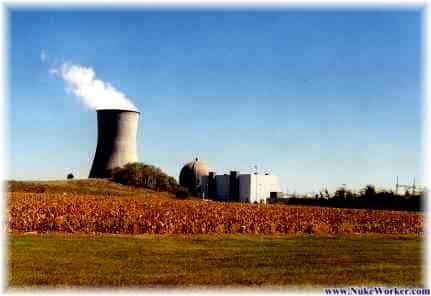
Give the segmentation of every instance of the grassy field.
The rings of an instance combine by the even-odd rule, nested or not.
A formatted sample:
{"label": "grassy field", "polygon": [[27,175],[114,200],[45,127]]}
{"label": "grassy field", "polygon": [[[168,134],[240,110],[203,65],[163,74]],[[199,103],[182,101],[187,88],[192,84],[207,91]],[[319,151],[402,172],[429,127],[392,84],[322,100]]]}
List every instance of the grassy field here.
{"label": "grassy field", "polygon": [[248,286],[273,287],[281,286],[296,287],[367,286],[422,286],[422,261],[423,249],[422,238],[417,236],[360,235],[338,236],[267,236],[245,235],[193,235],[187,236],[115,235],[19,234],[10,234],[8,260],[9,267],[8,278],[9,287],[44,286],[69,287],[73,286],[112,287],[124,286],[131,287],[173,286],[178,287],[215,286],[241,287]]}

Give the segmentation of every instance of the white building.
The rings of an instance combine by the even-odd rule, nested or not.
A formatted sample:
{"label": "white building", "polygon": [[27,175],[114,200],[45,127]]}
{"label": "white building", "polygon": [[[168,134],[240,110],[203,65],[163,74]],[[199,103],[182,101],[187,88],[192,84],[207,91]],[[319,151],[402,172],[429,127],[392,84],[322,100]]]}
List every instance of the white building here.
{"label": "white building", "polygon": [[256,202],[265,202],[270,196],[270,192],[280,192],[279,180],[278,176],[269,175],[241,174],[239,177],[239,197],[240,201],[253,203]]}
{"label": "white building", "polygon": [[[235,174],[238,172],[232,172],[230,174],[207,176],[202,177],[201,182],[202,195],[205,197],[216,198],[214,199],[229,201],[227,200],[253,203],[256,202],[261,203],[261,202],[265,203],[270,196],[270,192],[279,192],[280,190],[279,180],[278,176],[253,174]],[[236,182],[233,184],[230,182]]]}

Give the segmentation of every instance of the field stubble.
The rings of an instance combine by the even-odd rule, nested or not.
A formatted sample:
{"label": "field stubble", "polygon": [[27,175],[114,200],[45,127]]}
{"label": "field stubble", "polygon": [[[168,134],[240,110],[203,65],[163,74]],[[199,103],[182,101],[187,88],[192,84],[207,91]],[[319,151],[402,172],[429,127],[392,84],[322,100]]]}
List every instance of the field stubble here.
{"label": "field stubble", "polygon": [[423,215],[418,213],[374,210],[368,210],[272,205],[258,205],[234,203],[212,202],[193,200],[177,200],[169,198],[160,198],[154,195],[128,197],[88,195],[60,193],[34,193],[8,192],[8,228],[10,232],[66,232],[130,234],[205,234],[224,233],[287,234],[361,234],[365,233],[386,234],[412,234],[419,235],[423,233]]}

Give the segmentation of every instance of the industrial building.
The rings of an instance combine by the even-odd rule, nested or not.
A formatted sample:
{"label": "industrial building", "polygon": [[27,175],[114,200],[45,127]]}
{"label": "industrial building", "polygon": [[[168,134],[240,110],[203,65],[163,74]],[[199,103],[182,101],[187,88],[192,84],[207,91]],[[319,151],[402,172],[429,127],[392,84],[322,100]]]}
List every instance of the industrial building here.
{"label": "industrial building", "polygon": [[201,192],[202,196],[223,201],[236,201],[254,203],[265,203],[270,197],[272,192],[279,192],[280,190],[279,180],[277,176],[266,174],[262,175],[258,174],[240,174],[236,171],[231,171],[230,174],[217,175],[213,172],[209,172],[208,176],[201,176]]}
{"label": "industrial building", "polygon": [[[257,202],[265,202],[276,192],[280,191],[279,181],[277,176],[273,176],[268,174],[261,175],[257,174],[240,174],[236,171],[231,171],[230,174],[216,175],[215,172],[209,172],[208,166],[197,158],[196,159],[184,165],[180,172],[179,179],[179,184],[189,189],[192,195],[224,201]],[[97,111],[97,130],[98,130],[96,151],[90,173],[88,178],[105,178],[110,176],[112,169],[126,165],[128,163],[133,163],[138,161],[136,140],[140,113],[138,111],[114,109],[101,109]]]}
{"label": "industrial building", "polygon": [[232,171],[228,174],[218,175],[214,172],[210,172],[206,163],[197,158],[193,161],[189,162],[183,166],[180,172],[179,179],[180,185],[186,187],[193,195],[216,200],[225,201],[233,201],[255,203],[265,203],[271,196],[280,191],[279,179],[277,176],[266,174],[262,175],[257,173],[251,174],[241,174],[237,171]]}
{"label": "industrial building", "polygon": [[101,109],[97,111],[97,129],[98,131],[96,151],[91,170],[88,178],[104,178],[109,177],[112,169],[123,166],[128,163],[138,162],[136,147],[136,139],[138,127],[139,113],[137,111],[113,109]]}
{"label": "industrial building", "polygon": [[201,181],[202,177],[207,177],[209,174],[208,166],[197,158],[193,161],[189,162],[183,166],[180,172],[179,178],[179,182],[181,186],[188,188],[191,194],[195,195],[199,195],[202,190],[202,186]]}

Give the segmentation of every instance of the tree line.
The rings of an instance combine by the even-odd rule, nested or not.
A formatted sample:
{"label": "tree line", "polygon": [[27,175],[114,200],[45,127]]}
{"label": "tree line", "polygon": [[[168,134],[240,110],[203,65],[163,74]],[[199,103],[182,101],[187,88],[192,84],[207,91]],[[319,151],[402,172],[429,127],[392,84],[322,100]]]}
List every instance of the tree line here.
{"label": "tree line", "polygon": [[425,195],[425,192],[417,193],[413,194],[408,191],[403,195],[390,191],[376,191],[375,186],[371,185],[367,185],[357,193],[343,187],[336,190],[332,195],[326,190],[320,192],[311,198],[307,198],[297,195],[284,199],[271,200],[272,203],[284,203],[294,205],[309,205],[326,207],[347,208],[372,209],[398,210],[417,211],[423,210],[423,203]]}

